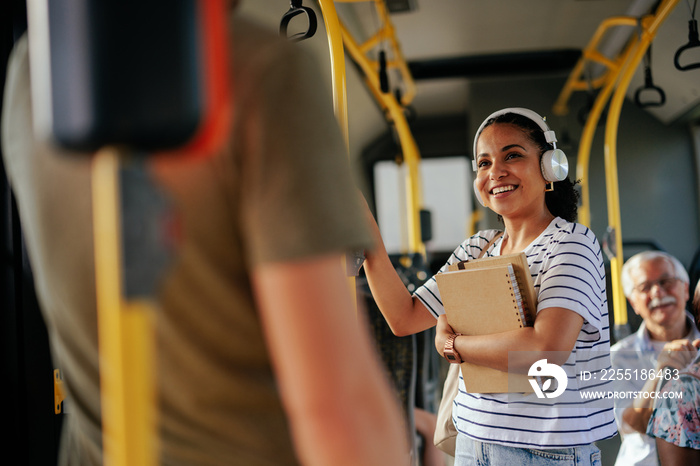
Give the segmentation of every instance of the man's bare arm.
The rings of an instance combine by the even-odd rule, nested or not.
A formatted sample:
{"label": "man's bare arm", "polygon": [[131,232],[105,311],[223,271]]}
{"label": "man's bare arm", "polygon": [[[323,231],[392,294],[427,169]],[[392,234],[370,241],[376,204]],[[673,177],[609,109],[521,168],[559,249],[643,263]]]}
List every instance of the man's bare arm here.
{"label": "man's bare arm", "polygon": [[372,344],[363,319],[354,308],[347,279],[344,275],[339,256],[332,255],[296,262],[267,264],[256,268],[253,273],[253,287],[260,310],[265,334],[299,457],[304,465],[375,465],[380,466],[409,464],[408,432],[396,398],[390,390],[387,378]]}

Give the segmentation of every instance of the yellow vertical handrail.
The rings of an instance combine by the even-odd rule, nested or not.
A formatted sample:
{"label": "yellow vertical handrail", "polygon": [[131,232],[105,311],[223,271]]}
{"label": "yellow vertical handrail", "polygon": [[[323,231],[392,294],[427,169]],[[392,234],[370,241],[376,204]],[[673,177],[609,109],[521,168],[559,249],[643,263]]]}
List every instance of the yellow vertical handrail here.
{"label": "yellow vertical handrail", "polygon": [[[579,209],[579,222],[590,226],[590,206],[588,182],[588,171],[592,141],[595,130],[606,103],[614,91],[606,124],[604,149],[608,219],[612,255],[610,259],[614,317],[616,334],[620,337],[627,333],[627,312],[626,301],[621,286],[621,270],[624,259],[622,245],[616,146],[617,142],[617,132],[622,105],[629,85],[638,65],[661,25],[676,5],[678,0],[666,0],[659,5],[655,14],[650,15],[639,21],[635,18],[617,17],[605,20],[598,29],[568,79],[553,108],[555,114],[562,115],[568,113],[567,102],[573,91],[602,87],[589,114],[580,141],[577,162],[577,178],[581,180],[582,191],[581,196],[582,205]],[[623,53],[615,59],[610,59],[597,52],[596,47],[610,26],[641,26],[640,38],[634,37],[628,44]],[[582,75],[587,61],[593,61],[608,67],[605,74],[593,81],[583,79]]]}
{"label": "yellow vertical handrail", "polygon": [[366,58],[353,38],[345,27],[341,24],[344,40],[349,54],[364,72],[366,81],[375,96],[388,114],[395,127],[402,150],[404,162],[407,168],[407,184],[406,188],[408,221],[409,228],[408,241],[409,252],[426,253],[421,238],[419,212],[421,204],[421,192],[419,166],[420,158],[418,147],[413,137],[402,107],[393,94],[380,92],[379,80],[371,62]]}
{"label": "yellow vertical handrail", "polygon": [[[413,136],[405,114],[403,105],[412,100],[414,93],[414,84],[400,50],[383,0],[374,0],[382,25],[379,32],[362,44],[358,44],[345,26],[340,23],[344,43],[348,53],[363,72],[365,81],[372,94],[396,130],[402,151],[403,161],[406,166],[406,206],[408,230],[408,244],[406,253],[417,253],[425,257],[425,246],[422,240],[420,222],[420,211],[422,204],[422,188],[420,178],[420,152]],[[402,78],[402,85],[412,91],[403,95],[400,102],[394,94],[382,92],[378,75],[378,62],[367,57],[367,53],[381,40],[390,40],[393,56],[388,65],[400,70]]]}
{"label": "yellow vertical handrail", "polygon": [[330,56],[334,111],[339,124],[346,144],[349,151],[349,127],[348,120],[345,57],[341,29],[335,5],[332,0],[318,0],[321,9],[328,40]]}
{"label": "yellow vertical handrail", "polygon": [[[577,160],[577,179],[582,180],[581,205],[579,212],[581,223],[590,227],[591,223],[590,204],[589,176],[590,156],[592,143],[596,128],[605,107],[616,85],[622,66],[618,66],[614,73],[610,74],[607,81],[597,96],[587,118],[579,144],[579,148]],[[638,40],[634,39],[628,45],[623,53],[619,58],[619,63],[623,63],[627,61],[631,53],[636,46]]]}
{"label": "yellow vertical handrail", "polygon": [[657,33],[659,28],[677,4],[679,0],[663,0],[657,9],[655,14],[644,17],[640,22],[641,30],[638,44],[631,53],[630,59],[626,62],[611,100],[606,124],[604,153],[605,157],[607,200],[609,229],[613,245],[610,249],[613,254],[610,260],[615,326],[615,331],[621,336],[628,332],[627,317],[627,305],[621,284],[621,271],[624,258],[623,254],[617,163],[617,133],[622,106],[630,83],[639,64]]}
{"label": "yellow vertical handrail", "polygon": [[152,306],[147,302],[135,301],[129,302],[123,296],[123,284],[121,255],[122,248],[118,174],[121,156],[117,149],[107,147],[97,152],[92,163],[92,173],[95,267],[100,374],[104,464],[110,466],[145,466],[156,464],[157,455],[154,362],[155,358],[153,312]]}
{"label": "yellow vertical handrail", "polygon": [[[581,191],[581,204],[578,210],[578,222],[590,227],[591,218],[590,209],[589,173],[591,145],[599,120],[617,81],[623,64],[628,58],[633,46],[637,43],[636,38],[631,39],[623,52],[614,58],[609,58],[600,53],[598,49],[600,43],[611,28],[623,26],[636,26],[638,22],[637,18],[620,16],[608,18],[601,23],[586,47],[570,75],[553,107],[554,115],[564,115],[568,113],[568,100],[574,90],[584,91],[592,89],[601,88],[590,111],[581,136],[576,163],[576,179],[580,181]],[[606,70],[600,77],[590,80],[584,76],[586,65],[593,63],[605,66]]]}
{"label": "yellow vertical handrail", "polygon": [[[383,25],[379,32],[362,46],[357,43],[342,22],[338,22],[345,47],[353,60],[362,70],[367,84],[374,97],[388,118],[393,123],[398,135],[406,168],[406,209],[408,221],[408,249],[407,253],[417,253],[425,260],[425,248],[422,241],[420,223],[420,207],[422,203],[419,166],[420,157],[418,147],[412,135],[402,106],[397,99],[394,94],[382,92],[378,74],[378,62],[367,58],[366,52],[382,40],[389,39],[393,53],[393,59],[387,63],[387,67],[399,69],[400,73],[406,77],[408,92],[402,99],[402,103],[406,104],[410,102],[415,92],[408,68],[400,52],[384,1],[385,0],[373,0],[382,20]],[[418,460],[415,450],[415,442],[411,439],[412,451],[411,464],[417,464]],[[415,428],[412,414],[409,414],[410,424]],[[414,260],[408,254],[403,259]],[[403,266],[411,266],[411,263],[404,263]]]}
{"label": "yellow vertical handrail", "polygon": [[[335,5],[332,0],[318,0],[322,15],[328,40],[331,68],[331,76],[334,112],[343,136],[348,157],[350,153],[346,79],[345,58],[341,29]],[[347,273],[348,284],[355,307],[357,308],[356,295],[356,280],[354,275]],[[342,256],[341,263],[344,270],[348,271],[348,256]]]}

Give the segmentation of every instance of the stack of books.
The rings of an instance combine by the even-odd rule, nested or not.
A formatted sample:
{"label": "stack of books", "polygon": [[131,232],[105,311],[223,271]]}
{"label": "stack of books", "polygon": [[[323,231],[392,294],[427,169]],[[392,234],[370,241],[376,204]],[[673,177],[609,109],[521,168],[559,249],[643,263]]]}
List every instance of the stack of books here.
{"label": "stack of books", "polygon": [[[536,312],[537,297],[525,254],[519,253],[472,260],[451,265],[447,271],[436,276],[438,286],[449,324],[455,332],[465,335],[478,335],[499,333],[533,325]],[[533,391],[526,374],[510,373],[487,367],[465,362],[460,364],[467,391],[471,393],[524,393]]]}

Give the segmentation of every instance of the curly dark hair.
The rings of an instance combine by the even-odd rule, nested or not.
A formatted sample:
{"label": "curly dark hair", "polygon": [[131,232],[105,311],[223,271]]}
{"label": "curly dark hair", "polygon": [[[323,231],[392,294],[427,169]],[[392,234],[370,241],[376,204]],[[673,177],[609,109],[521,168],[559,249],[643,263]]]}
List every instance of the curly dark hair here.
{"label": "curly dark hair", "polygon": [[[545,193],[545,200],[548,210],[554,215],[562,218],[570,222],[575,222],[577,218],[577,212],[580,195],[575,186],[579,181],[572,181],[568,178],[554,183],[554,190]],[[496,123],[515,125],[522,130],[531,141],[536,144],[540,151],[540,157],[545,151],[554,149],[552,144],[548,143],[545,138],[544,133],[538,124],[527,117],[516,113],[505,113],[489,120],[485,123],[484,128]]]}

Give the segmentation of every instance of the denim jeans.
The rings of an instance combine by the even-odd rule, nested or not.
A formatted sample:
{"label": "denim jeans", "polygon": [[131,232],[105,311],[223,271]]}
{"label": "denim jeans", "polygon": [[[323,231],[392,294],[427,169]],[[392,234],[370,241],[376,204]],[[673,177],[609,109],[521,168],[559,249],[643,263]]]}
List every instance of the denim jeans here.
{"label": "denim jeans", "polygon": [[562,466],[566,465],[577,466],[601,466],[601,454],[599,449],[593,444],[577,447],[541,450],[535,449],[510,447],[476,441],[462,434],[458,434],[456,444],[455,466],[500,466],[504,465],[519,466]]}

